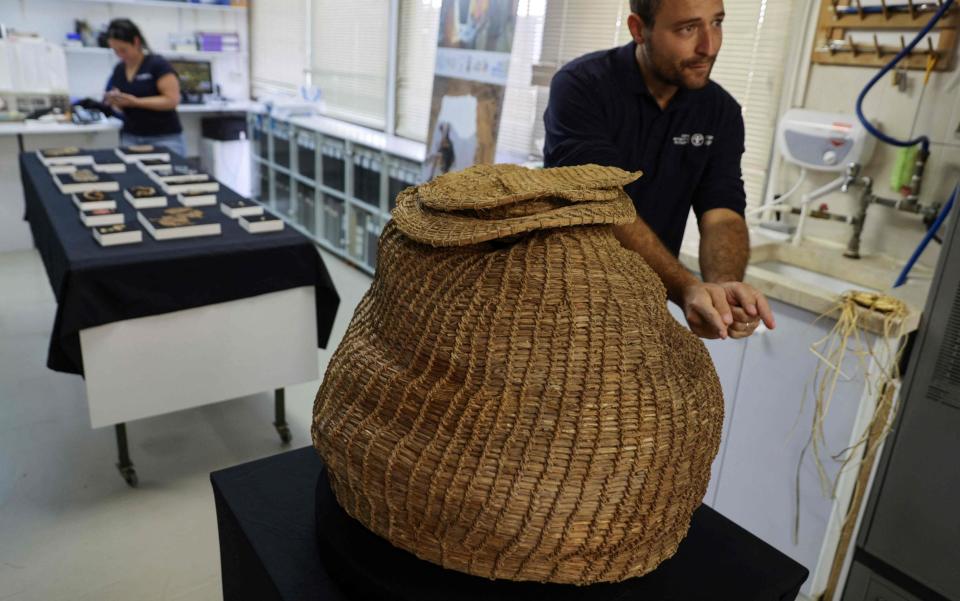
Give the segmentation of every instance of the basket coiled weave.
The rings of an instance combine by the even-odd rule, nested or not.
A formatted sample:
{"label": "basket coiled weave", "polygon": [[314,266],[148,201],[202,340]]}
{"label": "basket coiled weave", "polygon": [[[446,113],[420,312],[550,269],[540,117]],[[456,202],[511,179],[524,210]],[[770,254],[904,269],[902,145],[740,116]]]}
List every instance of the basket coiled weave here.
{"label": "basket coiled weave", "polygon": [[641,576],[674,554],[707,487],[724,417],[722,393],[711,359],[702,342],[668,314],[664,285],[638,254],[621,248],[609,225],[630,222],[637,216],[622,187],[640,175],[594,165],[533,171],[508,165],[474,167],[404,191],[381,237],[377,271],[329,365],[315,401],[312,434],[340,506],[371,531],[424,560],[481,577],[584,585]]}

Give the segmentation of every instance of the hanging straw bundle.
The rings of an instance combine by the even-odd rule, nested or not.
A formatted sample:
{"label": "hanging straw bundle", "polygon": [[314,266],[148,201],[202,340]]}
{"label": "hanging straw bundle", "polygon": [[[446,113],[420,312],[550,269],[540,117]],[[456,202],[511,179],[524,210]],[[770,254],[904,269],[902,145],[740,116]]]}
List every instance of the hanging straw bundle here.
{"label": "hanging straw bundle", "polygon": [[489,578],[582,584],[625,579],[645,574],[674,554],[704,496],[719,443],[723,413],[722,393],[709,355],[700,340],[669,316],[663,284],[639,255],[621,248],[609,225],[633,222],[636,212],[621,187],[640,176],[612,168],[589,166],[532,171],[513,165],[474,167],[404,191],[381,237],[377,272],[329,366],[315,401],[313,436],[339,503],[350,515],[394,545],[447,568]]}
{"label": "hanging straw bundle", "polygon": [[[896,394],[888,405],[881,398],[899,383],[900,377],[900,363],[905,346],[906,336],[903,325],[909,310],[903,301],[883,294],[851,290],[841,295],[835,305],[819,316],[815,322],[827,317],[836,318],[836,323],[827,335],[811,344],[809,349],[818,359],[814,372],[801,400],[800,414],[810,387],[813,392],[813,417],[810,432],[797,463],[794,487],[794,516],[793,539],[796,544],[799,539],[800,501],[800,479],[807,451],[812,455],[823,495],[827,498],[835,498],[840,481],[847,469],[858,467],[862,457],[873,457],[891,430],[899,407]],[[865,380],[865,396],[875,400],[874,409],[866,425],[852,445],[837,451],[828,448],[825,426],[839,381],[852,381],[861,377]],[[882,316],[877,344],[871,343],[861,322],[871,311]],[[857,360],[852,373],[844,373],[843,367],[847,362],[848,353]],[[827,457],[840,466],[832,478],[829,474]],[[856,516],[856,512],[845,515],[844,525]]]}

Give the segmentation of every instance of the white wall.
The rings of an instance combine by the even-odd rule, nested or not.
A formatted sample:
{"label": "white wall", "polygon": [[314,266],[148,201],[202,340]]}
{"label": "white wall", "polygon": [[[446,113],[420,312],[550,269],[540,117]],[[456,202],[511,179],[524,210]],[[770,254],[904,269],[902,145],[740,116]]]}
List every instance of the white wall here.
{"label": "white wall", "polygon": [[[956,66],[953,71],[932,73],[926,92],[922,92],[924,74],[920,71],[908,71],[909,87],[904,93],[892,86],[888,75],[876,84],[864,102],[864,114],[884,132],[898,139],[906,139],[924,133],[931,138],[931,155],[927,164],[920,203],[946,202],[960,175],[960,71]],[[879,70],[874,68],[813,64],[796,82],[792,106],[835,112],[854,113],[857,94]],[[869,207],[860,250],[865,253],[879,253],[906,260],[919,242],[925,229],[919,217],[876,205]],[[865,167],[864,174],[874,177],[874,193],[889,198],[899,197],[889,186],[889,176],[895,161],[897,149],[879,142],[873,158]],[[850,225],[820,220],[808,220],[805,235],[846,242],[851,233]],[[830,209],[845,214],[856,213],[857,193],[845,194],[838,192],[824,198]],[[782,163],[774,190],[784,192],[796,181],[799,170]],[[811,174],[796,196],[820,186],[834,178],[837,174]],[[809,48],[816,30],[817,11],[806,24],[808,45],[803,51],[802,60],[809,61]],[[933,242],[921,258],[921,263],[933,267],[940,247]],[[960,64],[955,57],[954,65]]]}
{"label": "white wall", "polygon": [[[170,33],[191,34],[197,31],[236,32],[240,34],[242,54],[205,55],[201,57],[187,57],[211,61],[215,83],[219,83],[225,96],[237,99],[246,99],[249,95],[247,10],[222,11],[205,9],[156,6],[69,0],[1,0],[0,5],[0,22],[17,30],[35,32],[51,42],[62,42],[68,32],[74,31],[74,19],[85,19],[95,30],[103,27],[113,18],[128,17],[138,25],[154,51],[171,56],[169,38]],[[97,96],[101,95],[116,59],[111,52],[67,52],[69,85],[71,96]]]}

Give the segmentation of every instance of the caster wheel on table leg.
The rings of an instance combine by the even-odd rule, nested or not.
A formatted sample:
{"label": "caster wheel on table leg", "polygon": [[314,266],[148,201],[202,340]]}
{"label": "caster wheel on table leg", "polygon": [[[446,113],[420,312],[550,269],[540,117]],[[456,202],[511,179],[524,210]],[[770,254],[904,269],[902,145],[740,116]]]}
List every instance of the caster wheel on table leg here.
{"label": "caster wheel on table leg", "polygon": [[138,477],[136,472],[133,466],[123,466],[118,464],[117,467],[121,475],[126,482],[130,487],[135,488],[138,486]]}
{"label": "caster wheel on table leg", "polygon": [[275,427],[278,433],[283,444],[288,444],[292,441],[292,436],[289,427],[285,424],[279,425],[275,424]]}

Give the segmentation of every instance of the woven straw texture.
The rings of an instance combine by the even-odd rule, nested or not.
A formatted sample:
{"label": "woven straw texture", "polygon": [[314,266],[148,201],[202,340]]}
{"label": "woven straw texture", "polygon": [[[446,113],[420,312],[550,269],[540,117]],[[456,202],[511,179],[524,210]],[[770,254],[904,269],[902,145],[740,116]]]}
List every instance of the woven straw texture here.
{"label": "woven straw texture", "polygon": [[[472,208],[460,197],[452,211],[426,207],[418,193],[427,188],[435,206],[443,193],[438,181],[404,192],[410,215],[430,215],[432,242],[424,244],[416,216],[404,225],[401,204],[381,236],[377,272],[328,368],[314,405],[313,440],[326,465],[337,500],[350,515],[396,546],[447,568],[489,578],[582,584],[620,580],[646,574],[675,553],[706,490],[721,431],[724,403],[715,371],[703,343],[670,316],[661,282],[639,255],[621,248],[607,224],[624,221],[612,208],[624,199],[619,184],[637,176],[600,167],[594,189],[584,185],[580,202],[562,169],[539,171],[533,197],[513,189],[511,202],[490,203],[490,189],[504,185],[498,174],[516,167],[488,167],[462,172],[483,202]],[[529,228],[503,227],[504,237],[465,244],[464,238],[475,238],[460,219],[473,219],[477,226],[519,219]],[[545,219],[547,213],[574,208],[585,211],[577,217]],[[526,203],[512,218],[485,209]],[[552,173],[566,198],[548,198]],[[454,175],[444,177],[455,194],[464,188]]]}

